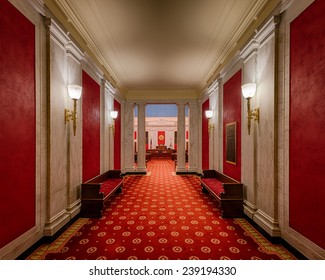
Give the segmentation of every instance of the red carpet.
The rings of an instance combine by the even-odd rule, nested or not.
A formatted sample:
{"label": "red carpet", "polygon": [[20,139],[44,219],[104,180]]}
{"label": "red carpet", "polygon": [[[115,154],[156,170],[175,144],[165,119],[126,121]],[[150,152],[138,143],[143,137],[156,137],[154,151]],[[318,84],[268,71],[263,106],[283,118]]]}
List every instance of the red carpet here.
{"label": "red carpet", "polygon": [[210,195],[202,194],[198,176],[174,176],[174,163],[169,160],[153,160],[148,163],[148,176],[126,176],[122,193],[115,196],[107,203],[103,217],[99,219],[80,219],[54,243],[43,245],[27,259],[117,259],[121,260],[132,259],[150,260],[165,259],[192,259],[211,260],[222,259],[296,259],[281,246],[272,245],[262,236],[244,219],[222,219],[216,203]]}

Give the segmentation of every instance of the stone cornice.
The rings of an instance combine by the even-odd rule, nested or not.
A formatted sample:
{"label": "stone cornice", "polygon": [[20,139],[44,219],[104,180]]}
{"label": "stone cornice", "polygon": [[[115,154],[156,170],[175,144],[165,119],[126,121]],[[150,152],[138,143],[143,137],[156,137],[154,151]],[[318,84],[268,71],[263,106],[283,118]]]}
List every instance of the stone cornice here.
{"label": "stone cornice", "polygon": [[193,90],[131,90],[133,91],[128,91],[126,94],[126,98],[127,100],[138,101],[142,101],[140,100],[150,103],[174,103],[178,101],[176,100],[196,100],[197,98],[197,92]]}
{"label": "stone cornice", "polygon": [[63,48],[65,48],[66,45],[70,40],[69,36],[64,31],[59,25],[53,18],[45,18],[44,21],[45,25],[48,29],[49,30],[50,38]]}
{"label": "stone cornice", "polygon": [[80,63],[80,61],[84,59],[84,54],[79,48],[73,41],[69,40],[69,41],[66,45],[67,54],[78,62]]}

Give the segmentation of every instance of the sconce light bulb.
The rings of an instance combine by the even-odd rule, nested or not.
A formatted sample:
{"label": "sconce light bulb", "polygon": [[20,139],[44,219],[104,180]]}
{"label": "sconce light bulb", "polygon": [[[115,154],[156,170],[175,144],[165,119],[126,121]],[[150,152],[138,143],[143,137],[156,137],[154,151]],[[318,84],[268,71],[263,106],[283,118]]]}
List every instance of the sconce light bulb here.
{"label": "sconce light bulb", "polygon": [[208,119],[212,118],[213,114],[213,110],[206,110],[205,112],[206,116]]}
{"label": "sconce light bulb", "polygon": [[82,94],[82,87],[78,85],[68,85],[68,92],[71,99],[76,100],[80,99],[80,98]]}
{"label": "sconce light bulb", "polygon": [[250,98],[254,97],[254,96],[256,92],[256,84],[254,83],[249,83],[242,85],[242,93],[245,99]]}
{"label": "sconce light bulb", "polygon": [[116,119],[118,115],[118,111],[111,111],[110,114],[111,118],[115,120]]}

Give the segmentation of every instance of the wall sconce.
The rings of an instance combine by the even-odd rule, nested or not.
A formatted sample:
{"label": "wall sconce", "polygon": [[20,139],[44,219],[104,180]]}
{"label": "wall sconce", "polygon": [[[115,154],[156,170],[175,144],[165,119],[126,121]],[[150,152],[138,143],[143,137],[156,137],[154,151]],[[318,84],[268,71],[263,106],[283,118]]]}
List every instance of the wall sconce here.
{"label": "wall sconce", "polygon": [[252,119],[258,122],[259,124],[259,108],[257,108],[253,110],[250,109],[250,99],[255,96],[256,90],[256,84],[254,83],[248,83],[243,85],[242,86],[242,93],[245,99],[246,97],[247,101],[247,110],[248,128],[248,135],[250,135],[251,121]]}
{"label": "wall sconce", "polygon": [[73,101],[74,102],[74,106],[73,111],[71,111],[67,109],[65,109],[65,124],[71,120],[73,121],[73,125],[74,137],[76,134],[76,122],[77,118],[76,103],[79,98],[80,100],[80,98],[82,94],[82,87],[78,85],[69,85],[68,88],[68,93],[70,97]]}
{"label": "wall sconce", "polygon": [[113,120],[113,124],[109,127],[111,127],[113,131],[113,136],[115,132],[115,119],[116,119],[118,115],[118,111],[112,111],[110,112],[110,116]]}
{"label": "wall sconce", "polygon": [[214,124],[211,123],[211,119],[213,115],[213,110],[207,110],[206,109],[205,114],[208,120],[208,129],[209,135],[212,128],[213,130],[214,128]]}

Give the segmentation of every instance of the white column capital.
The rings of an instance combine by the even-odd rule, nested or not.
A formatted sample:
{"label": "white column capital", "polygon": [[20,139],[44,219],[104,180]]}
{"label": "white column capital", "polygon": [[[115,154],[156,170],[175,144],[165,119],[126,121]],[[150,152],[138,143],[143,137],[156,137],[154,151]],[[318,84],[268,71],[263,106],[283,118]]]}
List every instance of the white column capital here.
{"label": "white column capital", "polygon": [[185,101],[179,101],[176,103],[177,107],[185,107],[187,104],[187,102]]}
{"label": "white column capital", "polygon": [[144,101],[136,101],[134,104],[138,106],[146,106],[146,102]]}

